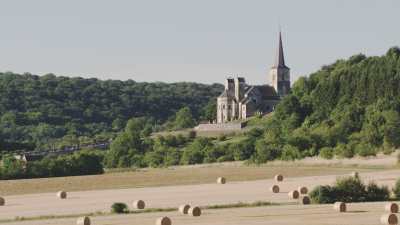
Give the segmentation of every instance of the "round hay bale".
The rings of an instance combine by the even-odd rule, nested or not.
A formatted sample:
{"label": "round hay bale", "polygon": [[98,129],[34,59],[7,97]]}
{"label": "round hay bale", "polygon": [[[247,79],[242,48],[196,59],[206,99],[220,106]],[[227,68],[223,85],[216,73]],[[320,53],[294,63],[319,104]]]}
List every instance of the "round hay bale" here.
{"label": "round hay bale", "polygon": [[77,219],[77,223],[75,224],[80,225],[90,225],[91,223],[90,218],[86,216],[82,217],[81,217]]}
{"label": "round hay bale", "polygon": [[226,178],[222,177],[218,177],[217,182],[219,184],[225,184],[226,182]]}
{"label": "round hay bale", "polygon": [[201,209],[198,207],[192,207],[188,210],[188,214],[192,216],[196,217],[201,215]]}
{"label": "round hay bale", "polygon": [[342,212],[346,212],[346,204],[343,202],[335,202],[333,207],[335,211]]}
{"label": "round hay bale", "polygon": [[145,202],[142,200],[138,200],[133,202],[133,207],[136,209],[144,209],[145,207]]}
{"label": "round hay bale", "polygon": [[298,199],[300,195],[299,192],[300,191],[295,190],[288,193],[289,198],[294,199]]}
{"label": "round hay bale", "polygon": [[298,187],[298,192],[303,195],[307,194],[308,192],[308,191],[307,187],[301,186],[302,187]]}
{"label": "round hay bale", "polygon": [[62,199],[66,199],[67,197],[67,192],[63,191],[59,191],[57,194],[58,198]]}
{"label": "round hay bale", "polygon": [[168,217],[161,217],[156,220],[156,225],[171,225],[172,223],[170,218]]}
{"label": "round hay bale", "polygon": [[277,175],[275,175],[275,180],[278,182],[282,182],[283,180],[283,175],[279,174]]}
{"label": "round hay bale", "polygon": [[398,204],[394,203],[387,203],[385,206],[385,211],[391,213],[398,213],[399,211],[399,209]]}
{"label": "round hay bale", "polygon": [[274,193],[279,193],[280,189],[278,185],[274,185],[269,189]]}
{"label": "round hay bale", "polygon": [[311,201],[309,197],[307,196],[301,196],[300,199],[300,203],[304,205],[312,204],[311,203]]}
{"label": "round hay bale", "polygon": [[6,205],[5,204],[5,199],[2,197],[0,197],[0,206]]}
{"label": "round hay bale", "polygon": [[190,205],[184,204],[185,205],[181,205],[179,208],[179,212],[182,214],[188,214],[189,208],[190,210]]}
{"label": "round hay bale", "polygon": [[380,220],[383,225],[397,225],[398,223],[398,219],[396,215],[394,214],[385,214],[381,216]]}

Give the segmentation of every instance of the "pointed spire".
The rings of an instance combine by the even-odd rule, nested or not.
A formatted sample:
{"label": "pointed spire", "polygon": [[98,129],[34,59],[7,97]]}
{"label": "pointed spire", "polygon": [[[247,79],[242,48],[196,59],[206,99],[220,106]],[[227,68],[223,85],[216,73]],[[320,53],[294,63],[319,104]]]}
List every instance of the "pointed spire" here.
{"label": "pointed spire", "polygon": [[279,43],[278,50],[275,63],[274,67],[278,68],[279,67],[286,67],[284,59],[284,55],[283,48],[281,32],[280,30],[279,35]]}

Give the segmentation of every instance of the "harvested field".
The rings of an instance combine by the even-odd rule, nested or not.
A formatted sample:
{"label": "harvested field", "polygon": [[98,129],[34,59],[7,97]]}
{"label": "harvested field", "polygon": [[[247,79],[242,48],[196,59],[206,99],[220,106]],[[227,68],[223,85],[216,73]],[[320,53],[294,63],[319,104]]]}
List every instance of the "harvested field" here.
{"label": "harvested field", "polygon": [[[277,224],[286,225],[297,224],[300,220],[302,224],[313,225],[332,225],[343,224],[366,225],[373,225],[380,224],[380,218],[382,214],[382,201],[375,203],[362,203],[350,204],[351,210],[345,213],[340,214],[332,210],[332,205],[292,205],[249,208],[222,209],[216,210],[205,210],[202,216],[196,218],[180,215],[176,212],[139,214],[135,215],[116,215],[95,217],[92,219],[93,224],[100,225],[125,225],[134,224],[153,225],[156,218],[167,216],[172,220],[174,225],[194,224],[195,225],[207,225],[211,224],[218,225],[240,225],[244,224],[249,225],[273,225]],[[66,225],[75,224],[75,218],[69,218],[65,219],[59,219],[41,220],[40,224],[45,225]],[[18,222],[6,223],[10,225],[37,225],[39,221],[22,221]]]}
{"label": "harvested field", "polygon": [[[112,202],[132,202],[135,198],[145,196],[148,208],[165,208],[176,207],[190,200],[189,204],[194,205],[202,206],[243,202],[268,201],[277,203],[298,202],[295,200],[288,200],[288,192],[297,188],[299,183],[311,188],[320,184],[332,184],[336,179],[336,175],[300,177],[293,177],[286,175],[287,179],[281,185],[281,192],[277,194],[271,193],[269,189],[274,183],[273,174],[270,179],[241,182],[230,182],[224,185],[220,185],[213,182],[215,177],[211,177],[212,183],[210,184],[157,187],[105,190],[70,192],[68,199],[60,201],[56,197],[53,192],[49,193],[9,196],[7,198],[7,205],[2,207],[0,211],[0,220],[8,219],[12,219],[16,217],[31,217],[55,215],[66,215],[99,212],[109,212]],[[391,170],[375,172],[360,173],[361,178],[367,182],[373,180],[380,184],[384,184],[392,187],[399,174],[399,170]],[[379,213],[384,213],[384,205],[380,204]],[[328,209],[332,212],[332,205],[329,205]],[[203,214],[206,215],[208,210]]]}
{"label": "harvested field", "polygon": [[[313,176],[335,174],[348,174],[355,169],[350,167],[346,168],[341,168],[325,166],[289,166],[285,165],[275,166],[270,166],[266,165],[260,166],[246,166],[241,163],[226,163],[222,164],[214,164],[198,166],[188,166],[163,169],[145,169],[137,171],[112,173],[108,173],[101,175],[80,176],[70,177],[17,180],[5,181],[0,181],[0,192],[2,196],[10,195],[34,193],[56,192],[60,190],[64,190],[68,192],[75,191],[134,188],[141,187],[181,185],[196,184],[215,183],[215,177],[226,177],[230,182],[235,181],[240,181],[264,179],[271,179],[276,174],[284,171],[284,176],[288,177]],[[358,169],[360,172],[373,171],[377,169],[364,168],[366,169]]]}

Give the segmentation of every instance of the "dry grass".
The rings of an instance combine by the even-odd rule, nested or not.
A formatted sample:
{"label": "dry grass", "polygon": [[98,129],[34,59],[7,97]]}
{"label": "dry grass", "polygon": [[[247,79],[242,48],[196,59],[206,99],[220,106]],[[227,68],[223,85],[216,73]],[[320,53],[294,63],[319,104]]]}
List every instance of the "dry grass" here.
{"label": "dry grass", "polygon": [[[326,166],[270,166],[266,165],[258,166],[248,166],[237,163],[228,163],[224,164],[212,164],[205,166],[189,166],[172,168],[154,169],[147,169],[125,172],[109,173],[98,175],[52,178],[30,179],[22,180],[0,181],[0,192],[3,195],[12,195],[32,193],[36,193],[55,192],[61,189],[72,191],[111,189],[157,186],[179,185],[190,184],[215,183],[215,177],[225,176],[231,181],[238,181],[264,179],[273,179],[274,175],[278,173],[284,173],[283,175],[287,177],[313,176],[339,174],[347,174],[355,169],[351,168],[339,168]],[[360,172],[371,171],[373,169],[358,169]]]}

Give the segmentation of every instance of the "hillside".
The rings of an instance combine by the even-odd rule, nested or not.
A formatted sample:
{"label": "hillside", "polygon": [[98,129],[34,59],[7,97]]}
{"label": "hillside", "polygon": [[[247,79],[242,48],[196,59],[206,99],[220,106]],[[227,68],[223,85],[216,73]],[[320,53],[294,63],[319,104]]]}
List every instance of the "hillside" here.
{"label": "hillside", "polygon": [[133,117],[145,117],[152,120],[153,125],[160,125],[175,115],[179,109],[188,106],[196,121],[205,116],[205,107],[211,100],[217,96],[223,87],[218,84],[209,85],[194,83],[141,83],[130,80],[126,81],[71,78],[51,75],[39,76],[28,74],[21,75],[8,72],[0,74],[0,150],[27,149],[33,149],[41,146],[46,147],[55,140],[67,141],[80,137],[93,138],[102,134],[120,131],[125,125],[127,120]]}
{"label": "hillside", "polygon": [[375,155],[377,151],[383,151],[389,153],[400,146],[400,48],[391,48],[385,55],[378,57],[367,57],[363,55],[355,55],[346,60],[339,60],[306,77],[300,78],[293,86],[291,94],[284,98],[277,108],[267,126],[265,134],[262,140],[264,147],[259,149],[260,153],[274,152],[278,154],[270,157],[299,158],[319,154],[325,158],[338,157],[351,157],[356,154],[363,156]]}

